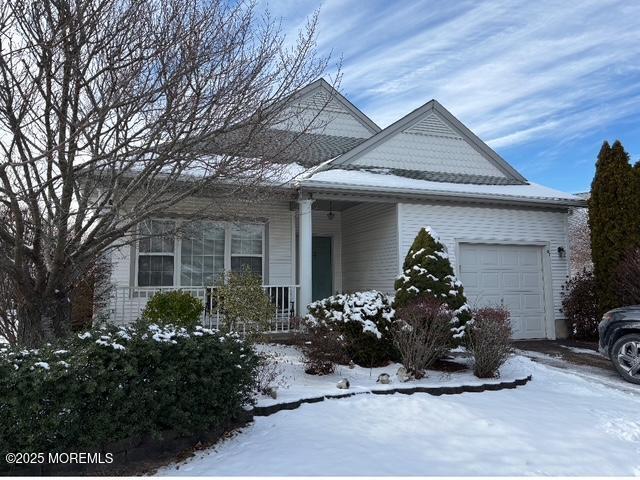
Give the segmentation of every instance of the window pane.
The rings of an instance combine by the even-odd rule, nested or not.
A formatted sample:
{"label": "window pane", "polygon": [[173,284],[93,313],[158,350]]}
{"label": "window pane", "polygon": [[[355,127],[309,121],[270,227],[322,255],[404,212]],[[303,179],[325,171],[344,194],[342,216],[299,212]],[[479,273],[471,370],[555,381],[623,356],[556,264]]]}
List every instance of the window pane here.
{"label": "window pane", "polygon": [[152,220],[148,220],[140,224],[140,235],[147,238],[141,238],[139,242],[139,251],[145,253],[173,253],[175,247],[173,234],[175,227],[175,222],[171,221]]}
{"label": "window pane", "polygon": [[210,286],[215,284],[217,277],[223,273],[224,265],[224,251],[225,231],[223,227],[212,222],[193,222],[186,227],[181,250],[181,277],[182,285],[195,286]]}
{"label": "window pane", "polygon": [[149,238],[144,238],[140,240],[139,244],[139,248],[140,252],[149,252],[151,247],[151,239]]}
{"label": "window pane", "polygon": [[239,272],[243,271],[245,267],[248,267],[251,272],[260,276],[262,275],[262,257],[249,257],[235,256],[231,258],[231,270],[235,272]]}
{"label": "window pane", "polygon": [[174,251],[174,238],[171,236],[164,236],[166,237],[162,237],[162,252],[165,253],[173,253]]}
{"label": "window pane", "polygon": [[138,261],[138,286],[173,286],[173,268],[174,260],[173,256],[152,256],[140,255]]}
{"label": "window pane", "polygon": [[263,225],[258,225],[246,224],[244,225],[234,225],[232,228],[232,243],[231,254],[248,255],[262,255],[262,245]]}

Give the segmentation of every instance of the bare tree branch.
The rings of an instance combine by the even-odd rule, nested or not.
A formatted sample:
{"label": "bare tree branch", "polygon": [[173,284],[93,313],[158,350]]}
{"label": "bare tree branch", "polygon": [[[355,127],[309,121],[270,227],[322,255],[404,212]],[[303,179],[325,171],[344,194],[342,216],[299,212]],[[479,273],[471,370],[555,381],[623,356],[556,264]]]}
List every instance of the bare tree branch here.
{"label": "bare tree branch", "polygon": [[[267,15],[257,16],[253,3],[212,0],[11,0],[0,7],[0,201],[11,221],[0,223],[0,269],[6,271],[20,301],[19,336],[24,343],[34,344],[69,331],[69,314],[64,312],[69,292],[96,259],[124,237],[132,242],[136,224],[188,198],[208,192],[209,203],[222,209],[231,199],[265,194],[265,185],[276,185],[283,177],[285,165],[306,132],[319,128],[316,119],[294,108],[285,108],[296,91],[323,73],[329,59],[317,57],[315,43],[316,14],[311,18],[292,46],[286,44],[278,23]],[[281,129],[295,132],[286,137],[273,134]]]}

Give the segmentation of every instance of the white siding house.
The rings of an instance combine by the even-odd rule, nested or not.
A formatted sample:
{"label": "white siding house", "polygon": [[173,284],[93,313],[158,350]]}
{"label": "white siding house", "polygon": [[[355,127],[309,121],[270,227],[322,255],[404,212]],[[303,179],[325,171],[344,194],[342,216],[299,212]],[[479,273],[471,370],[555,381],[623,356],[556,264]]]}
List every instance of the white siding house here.
{"label": "white siding house", "polygon": [[[515,338],[554,338],[563,332],[560,292],[569,272],[567,221],[568,208],[584,205],[583,199],[530,183],[434,100],[382,130],[321,79],[298,93],[290,107],[319,120],[323,124],[314,138],[318,145],[308,157],[295,160],[309,169],[286,184],[286,194],[268,202],[248,206],[230,217],[212,211],[210,218],[193,232],[186,232],[165,243],[142,243],[125,247],[113,253],[115,296],[110,312],[115,321],[133,321],[151,293],[163,288],[184,288],[208,301],[213,281],[221,272],[247,265],[262,276],[265,287],[279,308],[273,329],[287,330],[292,315],[304,313],[306,305],[320,295],[374,289],[393,294],[393,285],[412,242],[421,227],[428,225],[439,234],[472,305],[503,303],[511,309]],[[171,223],[206,204],[204,199],[194,198],[166,214]],[[285,119],[276,128],[295,130],[296,125]]]}

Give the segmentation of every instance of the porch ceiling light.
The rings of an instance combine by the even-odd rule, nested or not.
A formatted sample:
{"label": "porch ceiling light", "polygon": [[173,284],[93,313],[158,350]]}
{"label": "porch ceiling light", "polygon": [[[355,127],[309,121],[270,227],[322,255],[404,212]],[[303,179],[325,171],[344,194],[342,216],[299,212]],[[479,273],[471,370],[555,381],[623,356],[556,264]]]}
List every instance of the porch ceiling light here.
{"label": "porch ceiling light", "polygon": [[333,220],[335,216],[335,215],[332,209],[332,203],[330,200],[330,209],[328,213],[327,212],[327,217],[329,220]]}

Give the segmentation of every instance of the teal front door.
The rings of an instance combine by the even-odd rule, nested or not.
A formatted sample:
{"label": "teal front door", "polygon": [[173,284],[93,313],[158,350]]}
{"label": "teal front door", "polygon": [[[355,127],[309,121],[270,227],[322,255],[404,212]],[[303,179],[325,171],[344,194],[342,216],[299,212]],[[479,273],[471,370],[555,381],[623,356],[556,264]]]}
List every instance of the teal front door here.
{"label": "teal front door", "polygon": [[312,240],[312,296],[314,301],[328,297],[332,295],[332,260],[331,237],[316,237],[314,236]]}

